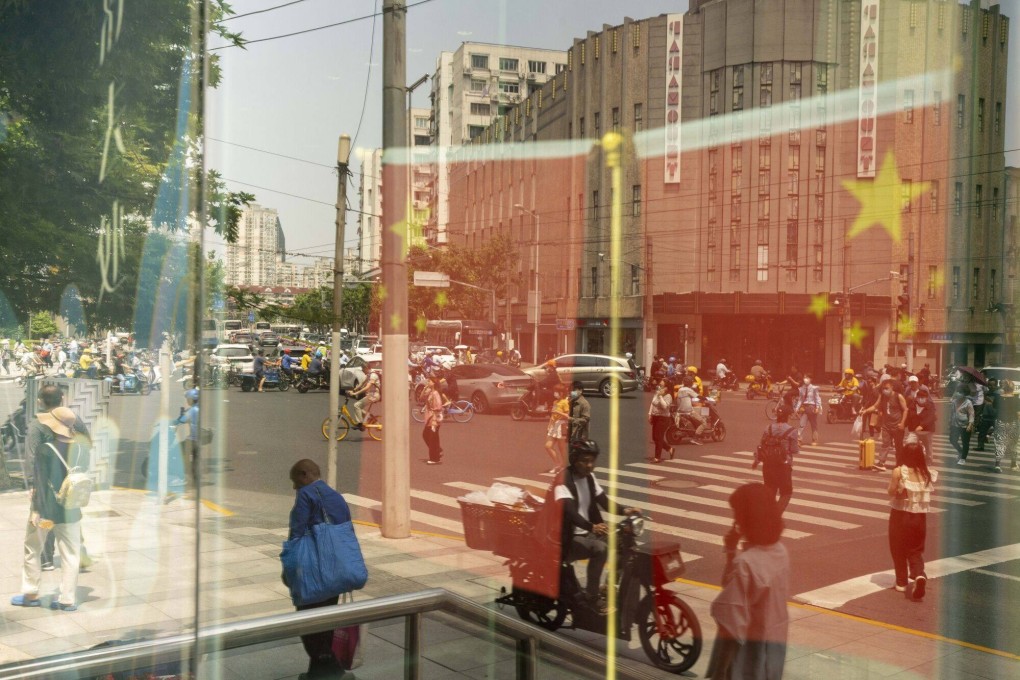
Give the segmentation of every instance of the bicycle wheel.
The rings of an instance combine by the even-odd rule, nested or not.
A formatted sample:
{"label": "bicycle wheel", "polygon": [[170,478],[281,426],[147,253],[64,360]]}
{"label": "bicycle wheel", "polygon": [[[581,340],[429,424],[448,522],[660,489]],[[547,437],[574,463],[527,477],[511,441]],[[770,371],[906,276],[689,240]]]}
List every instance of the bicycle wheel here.
{"label": "bicycle wheel", "polygon": [[459,400],[450,405],[449,412],[455,422],[462,423],[466,423],[470,421],[474,414],[473,404],[467,400]]}
{"label": "bicycle wheel", "polygon": [[411,415],[414,420],[419,423],[423,423],[425,419],[425,406],[418,404],[411,404]]}
{"label": "bicycle wheel", "polygon": [[[349,433],[350,425],[346,418],[341,416],[338,420],[337,427],[337,441],[341,441],[345,439]],[[330,418],[328,417],[324,419],[321,427],[321,431],[324,438],[328,441],[330,424]]]}
{"label": "bicycle wheel", "polygon": [[373,440],[377,441],[381,441],[382,437],[382,425],[380,420],[375,416],[369,413],[365,420],[364,425],[365,429]]}
{"label": "bicycle wheel", "polygon": [[767,403],[765,409],[765,414],[768,419],[774,421],[776,420],[776,410],[780,402],[778,399],[770,399]]}

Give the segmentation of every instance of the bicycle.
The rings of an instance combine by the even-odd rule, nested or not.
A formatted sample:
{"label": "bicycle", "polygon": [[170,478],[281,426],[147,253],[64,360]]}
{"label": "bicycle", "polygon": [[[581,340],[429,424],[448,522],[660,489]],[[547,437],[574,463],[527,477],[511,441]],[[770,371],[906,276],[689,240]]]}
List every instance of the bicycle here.
{"label": "bicycle", "polygon": [[[462,399],[450,402],[444,405],[444,414],[450,416],[455,422],[462,423],[466,423],[470,421],[474,414],[474,406],[472,401]],[[422,423],[425,421],[425,413],[426,407],[423,405],[414,404],[411,409],[412,418],[417,422]]]}
{"label": "bicycle", "polygon": [[[343,405],[342,404],[337,424],[337,441],[341,441],[346,438],[351,428],[355,425],[353,417],[347,407],[349,399],[345,398]],[[364,422],[362,424],[365,430],[372,439],[376,441],[381,441],[382,437],[382,425],[378,417],[377,417],[370,412],[366,414]],[[323,437],[328,440],[331,419],[328,417],[322,423],[321,430]]]}

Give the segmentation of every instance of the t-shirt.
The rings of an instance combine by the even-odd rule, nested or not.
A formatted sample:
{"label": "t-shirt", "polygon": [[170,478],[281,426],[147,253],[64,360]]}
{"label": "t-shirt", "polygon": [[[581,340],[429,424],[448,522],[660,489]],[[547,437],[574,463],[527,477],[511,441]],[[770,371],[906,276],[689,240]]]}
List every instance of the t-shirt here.
{"label": "t-shirt", "polygon": [[261,356],[256,356],[253,363],[254,367],[255,374],[263,372],[265,363],[265,358]]}
{"label": "t-shirt", "polygon": [[[591,505],[592,500],[589,495],[589,490],[586,478],[575,479],[575,486],[578,495],[577,500],[578,506],[578,510],[581,515],[586,516]],[[564,483],[556,486],[554,493],[555,500],[559,501],[573,498],[568,487]],[[592,476],[596,497],[602,495],[604,491],[595,478]],[[585,535],[587,531],[579,527],[574,527],[574,531],[575,535]]]}

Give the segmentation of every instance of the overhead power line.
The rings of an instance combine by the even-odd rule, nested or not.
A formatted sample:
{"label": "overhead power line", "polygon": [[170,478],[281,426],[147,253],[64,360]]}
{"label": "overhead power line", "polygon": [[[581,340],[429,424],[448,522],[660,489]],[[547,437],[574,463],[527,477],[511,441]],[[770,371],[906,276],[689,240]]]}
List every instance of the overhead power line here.
{"label": "overhead power line", "polygon": [[268,12],[304,2],[307,0],[291,0],[293,1],[260,10],[257,10],[241,14],[237,14],[226,17],[216,23],[220,23],[263,13]]}

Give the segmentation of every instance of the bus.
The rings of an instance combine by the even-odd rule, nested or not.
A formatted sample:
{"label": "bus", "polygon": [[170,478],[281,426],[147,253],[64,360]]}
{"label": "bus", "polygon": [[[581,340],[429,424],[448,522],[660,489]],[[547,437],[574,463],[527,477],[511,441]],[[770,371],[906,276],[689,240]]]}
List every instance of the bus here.
{"label": "bus", "polygon": [[229,342],[231,334],[243,330],[242,322],[239,320],[230,319],[232,320],[224,320],[222,327],[222,338],[223,342]]}
{"label": "bus", "polygon": [[201,335],[202,348],[214,348],[220,341],[220,333],[218,329],[218,325],[216,319],[212,318],[206,318],[202,320]]}
{"label": "bus", "polygon": [[492,322],[479,320],[430,320],[426,322],[425,340],[426,344],[444,346],[452,349],[459,345],[466,345],[478,350],[497,349],[498,337],[495,326]]}

